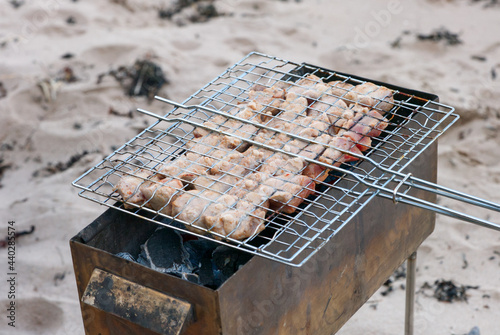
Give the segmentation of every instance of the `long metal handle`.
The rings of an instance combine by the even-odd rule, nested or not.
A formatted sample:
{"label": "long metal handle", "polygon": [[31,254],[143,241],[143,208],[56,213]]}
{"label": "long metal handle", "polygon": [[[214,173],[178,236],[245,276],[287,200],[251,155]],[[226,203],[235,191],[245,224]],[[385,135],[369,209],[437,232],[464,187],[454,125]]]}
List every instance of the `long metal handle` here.
{"label": "long metal handle", "polygon": [[[291,156],[300,158],[307,162],[319,165],[331,170],[342,172],[351,176],[366,186],[375,189],[379,191],[378,195],[387,198],[392,199],[395,203],[399,202],[429,210],[445,215],[488,228],[500,231],[500,225],[426,201],[409,195],[404,192],[399,192],[400,187],[404,185],[410,188],[412,187],[420,189],[465,203],[495,211],[500,212],[500,205],[454,190],[396,171],[381,166],[369,158],[351,153],[348,154],[370,162],[379,169],[392,176],[392,181],[400,183],[393,189],[386,188],[388,183],[381,185],[367,181],[371,178],[343,168],[308,158],[246,138],[182,118],[169,119],[142,109],[138,109],[138,111],[145,114],[167,122],[183,122],[228,136],[232,136],[246,142],[266,149],[271,150]],[[201,109],[220,114],[224,113],[204,106],[194,105],[187,106],[164,98],[156,97],[157,99],[183,109]],[[293,134],[285,133],[286,134],[310,143],[318,144],[335,149],[336,147],[322,143]],[[229,118],[235,119],[250,124],[249,120],[239,118],[229,114],[223,114]],[[280,130],[269,127],[258,125],[260,127],[280,132]],[[342,152],[347,153],[343,150],[337,149]]]}
{"label": "long metal handle", "polygon": [[379,187],[380,191],[379,195],[386,198],[391,199],[395,202],[399,202],[429,210],[445,215],[488,228],[500,231],[500,225],[486,220],[482,219],[442,206],[409,195],[398,191],[402,185],[423,190],[429,192],[464,203],[494,211],[500,212],[500,205],[486,200],[451,189],[408,175],[403,178],[392,192],[385,188]]}

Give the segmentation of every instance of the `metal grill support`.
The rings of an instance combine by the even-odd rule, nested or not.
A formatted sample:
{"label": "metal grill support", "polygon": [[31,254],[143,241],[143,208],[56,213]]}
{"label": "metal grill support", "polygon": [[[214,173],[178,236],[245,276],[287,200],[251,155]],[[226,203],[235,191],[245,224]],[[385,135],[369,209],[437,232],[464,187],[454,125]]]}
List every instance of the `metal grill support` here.
{"label": "metal grill support", "polygon": [[406,281],[406,290],[405,313],[405,335],[413,335],[414,327],[414,306],[415,290],[416,268],[416,263],[417,251],[414,251],[407,260]]}

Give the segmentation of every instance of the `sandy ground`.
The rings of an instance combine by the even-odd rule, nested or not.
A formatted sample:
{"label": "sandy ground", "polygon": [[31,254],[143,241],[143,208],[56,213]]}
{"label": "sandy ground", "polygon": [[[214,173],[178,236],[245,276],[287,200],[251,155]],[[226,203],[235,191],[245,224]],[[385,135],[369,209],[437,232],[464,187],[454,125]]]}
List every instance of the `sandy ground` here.
{"label": "sandy ground", "polygon": [[[150,104],[145,97],[128,97],[115,79],[105,75],[98,84],[99,75],[146,58],[161,66],[170,83],[161,89],[160,94],[180,102],[249,52],[258,51],[298,62],[302,61],[439,95],[441,102],[454,106],[462,118],[439,142],[439,184],[500,203],[499,133],[500,129],[500,6],[494,1],[343,1],[309,0],[297,1],[217,0],[215,5],[221,16],[199,23],[188,22],[189,9],[169,19],[159,18],[159,10],[171,7],[170,1],[161,1],[154,5],[134,0],[77,1],[47,0],[41,1],[19,0],[0,3],[0,170],[0,237],[6,236],[9,220],[18,232],[35,227],[33,234],[17,238],[15,263],[17,312],[15,329],[7,325],[7,311],[2,307],[0,334],[83,334],[83,330],[68,240],[103,211],[103,207],[80,198],[70,182],[154,120],[133,112],[138,107],[157,107],[158,102]],[[500,327],[500,233],[439,215],[435,231],[418,250],[415,334],[468,334],[474,326],[484,335],[498,334]],[[382,296],[385,286],[346,324],[339,334],[402,334],[404,327],[404,279],[395,279],[392,292]],[[430,284],[442,279],[478,288],[467,290],[468,302],[442,303],[433,298],[431,290],[420,289],[426,282]],[[0,250],[0,305],[7,305],[7,248]],[[440,204],[498,222],[500,215],[439,199]],[[438,29],[457,35],[461,43],[453,44],[453,36],[435,41],[418,40],[418,34],[429,34]]]}

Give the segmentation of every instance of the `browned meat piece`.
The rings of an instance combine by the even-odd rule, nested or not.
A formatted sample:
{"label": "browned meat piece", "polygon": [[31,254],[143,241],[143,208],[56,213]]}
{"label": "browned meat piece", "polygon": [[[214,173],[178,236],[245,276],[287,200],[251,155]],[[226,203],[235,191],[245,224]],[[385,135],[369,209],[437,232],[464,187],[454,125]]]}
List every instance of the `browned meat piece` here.
{"label": "browned meat piece", "polygon": [[316,100],[320,98],[323,94],[329,90],[331,88],[326,84],[321,82],[314,85],[302,93],[307,99],[309,103],[311,103]]}
{"label": "browned meat piece", "polygon": [[276,153],[264,161],[258,172],[269,174],[267,175],[279,175],[287,173],[291,173],[300,174],[306,165],[306,162],[302,158],[296,157],[292,158],[286,155]]}
{"label": "browned meat piece", "polygon": [[[221,115],[213,115],[212,117],[204,122],[203,123],[205,126],[216,129],[221,128],[223,124],[227,121],[227,118]],[[200,138],[209,135],[212,131],[201,127],[198,127],[193,130],[193,134],[195,138]]]}
{"label": "browned meat piece", "polygon": [[[305,116],[307,111],[309,104],[308,100],[304,97],[299,96],[294,93],[287,93],[285,101],[280,105],[280,109],[282,110],[281,117],[283,119],[291,121],[297,121],[297,119],[300,119],[300,116]],[[289,115],[289,117],[285,117],[284,115]]]}
{"label": "browned meat piece", "polygon": [[[209,133],[208,135],[198,138],[193,139],[185,144],[189,152],[196,154],[203,155],[207,154],[211,155],[214,151],[218,150],[221,140],[221,135],[214,133]],[[215,157],[218,158],[220,157]]]}
{"label": "browned meat piece", "polygon": [[270,87],[266,87],[262,85],[255,85],[248,93],[249,99],[260,105],[265,107],[263,112],[269,112],[273,115],[279,111],[279,108],[282,102],[285,98],[285,92],[283,88],[277,85]]}
{"label": "browned meat piece", "polygon": [[165,177],[171,177],[179,179],[185,183],[189,183],[193,180],[200,176],[205,175],[208,169],[213,165],[215,160],[211,158],[190,152],[176,159],[164,164],[159,170],[159,174],[163,175]]}
{"label": "browned meat piece", "polygon": [[[290,142],[288,146],[290,152],[294,153],[300,156],[313,160],[317,159],[325,149],[325,146],[322,144],[327,144],[332,137],[328,134],[324,134],[319,136],[311,139],[319,143],[311,143],[296,139]],[[306,166],[302,172],[302,174],[311,178],[317,182],[323,181],[328,175],[328,171],[326,171],[324,167],[313,163],[308,162],[307,166]]]}
{"label": "browned meat piece", "polygon": [[365,151],[371,147],[371,137],[378,137],[381,133],[388,125],[387,119],[382,116],[378,111],[372,109],[367,111],[366,114],[359,113],[360,117],[349,127],[347,131],[342,134],[342,136],[349,138],[355,143],[361,151]]}
{"label": "browned meat piece", "polygon": [[362,156],[362,154],[358,147],[349,138],[337,136],[334,136],[328,143],[329,147],[324,151],[318,159],[319,161],[330,165],[339,166],[343,163],[359,160],[359,158],[349,155],[344,152],[351,152],[358,155]]}
{"label": "browned meat piece", "polygon": [[325,94],[315,103],[311,107],[309,111],[309,115],[326,115],[330,124],[333,125],[338,126],[339,121],[343,120],[349,117],[352,112],[347,106],[345,102],[337,97],[333,95],[329,94]]}
{"label": "browned meat piece", "polygon": [[190,190],[177,197],[172,203],[172,216],[188,224],[185,228],[200,233],[201,231],[195,227],[206,228],[204,217],[207,215],[215,215],[227,209],[235,203],[237,199],[235,197],[228,195],[221,195],[220,193],[208,190]]}
{"label": "browned meat piece", "polygon": [[239,200],[234,207],[221,212],[216,215],[209,215],[205,216],[205,224],[212,229],[211,231],[218,233],[224,236],[236,239],[242,239],[250,237],[257,234],[265,228],[265,215],[269,206],[269,198],[276,190],[268,186],[264,185],[257,181],[260,178],[267,178],[267,175],[260,173],[255,173],[251,175],[259,175],[259,177],[254,179],[250,178],[240,180],[230,191],[228,195],[233,196]]}
{"label": "browned meat piece", "polygon": [[358,95],[353,89],[354,85],[341,81],[334,81],[327,83],[332,87],[328,94],[341,98],[344,103],[349,106],[354,103],[358,100]]}
{"label": "browned meat piece", "polygon": [[318,76],[311,74],[304,78],[300,79],[294,83],[293,82],[287,90],[287,94],[295,94],[298,96],[304,96],[304,93],[312,89],[317,84],[323,83],[322,82],[322,80]]}
{"label": "browned meat piece", "polygon": [[172,214],[171,202],[179,195],[181,191],[184,186],[180,180],[167,177],[156,182],[151,182],[149,186],[141,188],[142,193],[147,200],[147,204],[153,209],[159,211],[164,214],[171,216]]}
{"label": "browned meat piece", "polygon": [[196,189],[202,190],[209,189],[222,193],[223,193],[232,187],[247,174],[255,170],[262,162],[263,156],[264,154],[262,150],[250,149],[244,153],[234,152],[228,155],[211,166],[207,174],[199,175],[188,183]]}
{"label": "browned meat piece", "polygon": [[232,188],[235,183],[242,179],[240,176],[236,176],[229,174],[216,174],[214,175],[206,175],[200,176],[194,180],[190,184],[195,188],[193,189],[202,190],[208,189],[221,193],[225,193],[228,189]]}
{"label": "browned meat piece", "polygon": [[130,204],[143,205],[147,199],[144,195],[141,188],[143,186],[149,185],[150,182],[147,178],[151,176],[152,172],[142,169],[132,175],[128,175],[122,176],[115,186],[113,190],[119,193],[124,202],[124,207],[128,209],[134,208],[136,207]]}
{"label": "browned meat piece", "polygon": [[226,237],[241,240],[256,235],[266,228],[264,224],[266,212],[265,208],[255,208],[256,206],[248,201],[240,200],[237,204],[237,209],[230,210],[226,211],[219,215],[215,216],[206,216],[205,218],[207,226],[211,227],[213,231]]}
{"label": "browned meat piece", "polygon": [[264,185],[272,188],[276,191],[269,198],[271,210],[272,209],[287,213],[291,213],[295,212],[298,206],[311,194],[315,192],[315,184],[313,180],[305,175],[286,174],[270,178],[264,181]]}
{"label": "browned meat piece", "polygon": [[391,110],[394,105],[394,102],[392,90],[385,87],[374,84],[370,82],[368,82],[355,86],[352,90],[358,94],[358,100],[360,104],[375,108],[380,112],[387,112]]}
{"label": "browned meat piece", "polygon": [[239,176],[243,176],[253,170],[262,163],[262,160],[264,156],[264,152],[261,150],[251,148],[244,153],[235,152],[228,155],[222,160],[218,162],[210,169],[210,173],[214,174],[227,173]]}

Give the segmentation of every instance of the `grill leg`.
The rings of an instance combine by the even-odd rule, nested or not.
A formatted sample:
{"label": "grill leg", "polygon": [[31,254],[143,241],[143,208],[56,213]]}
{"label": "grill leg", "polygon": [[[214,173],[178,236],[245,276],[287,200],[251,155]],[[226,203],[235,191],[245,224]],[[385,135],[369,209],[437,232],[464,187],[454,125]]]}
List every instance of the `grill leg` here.
{"label": "grill leg", "polygon": [[406,295],[405,318],[405,335],[413,335],[414,325],[414,308],[415,288],[416,266],[416,256],[417,254],[415,250],[410,256],[407,260],[406,288]]}

